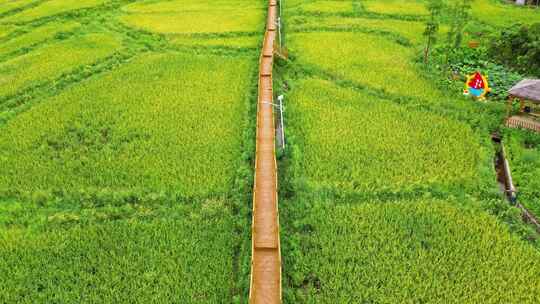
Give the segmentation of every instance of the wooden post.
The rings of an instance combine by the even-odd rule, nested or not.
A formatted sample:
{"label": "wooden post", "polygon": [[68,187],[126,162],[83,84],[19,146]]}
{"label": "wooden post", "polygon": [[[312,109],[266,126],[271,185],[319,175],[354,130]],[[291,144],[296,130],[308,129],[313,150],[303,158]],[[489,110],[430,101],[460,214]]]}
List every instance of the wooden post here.
{"label": "wooden post", "polygon": [[512,113],[512,108],[514,96],[510,95],[509,94],[507,105],[507,118],[511,118],[510,117]]}
{"label": "wooden post", "polygon": [[523,98],[520,98],[520,112],[523,113],[524,113],[525,107],[525,103]]}

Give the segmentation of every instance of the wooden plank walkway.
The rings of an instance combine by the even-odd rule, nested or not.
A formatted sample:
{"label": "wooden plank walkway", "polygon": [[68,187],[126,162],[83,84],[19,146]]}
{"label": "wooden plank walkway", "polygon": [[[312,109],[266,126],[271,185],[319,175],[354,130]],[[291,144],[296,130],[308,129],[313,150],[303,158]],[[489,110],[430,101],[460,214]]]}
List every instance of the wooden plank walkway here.
{"label": "wooden plank walkway", "polygon": [[515,115],[517,116],[513,116],[509,117],[506,121],[506,125],[509,127],[514,128],[523,128],[532,130],[538,132],[540,132],[540,122],[531,118]]}
{"label": "wooden plank walkway", "polygon": [[281,261],[277,188],[277,166],[275,152],[275,130],[273,108],[273,97],[272,80],[274,45],[276,38],[277,6],[277,0],[269,0],[267,24],[263,46],[260,58],[260,64],[258,98],[256,159],[255,164],[255,177],[253,198],[252,246],[251,277],[249,303],[281,303]]}

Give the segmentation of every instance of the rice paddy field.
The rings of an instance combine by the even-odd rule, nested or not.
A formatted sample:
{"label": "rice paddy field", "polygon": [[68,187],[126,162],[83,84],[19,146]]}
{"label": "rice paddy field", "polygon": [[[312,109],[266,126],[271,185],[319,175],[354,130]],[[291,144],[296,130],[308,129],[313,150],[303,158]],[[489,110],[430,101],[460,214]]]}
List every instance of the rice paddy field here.
{"label": "rice paddy field", "polygon": [[[253,1],[247,18],[238,21],[236,7],[242,3],[208,1],[51,1],[1,1],[0,6],[0,142],[0,273],[0,303],[106,303],[127,302],[230,303],[245,297],[249,280],[249,202],[252,171],[250,160],[253,156],[254,106],[251,102],[255,95],[258,48],[264,26],[264,3]],[[208,24],[193,21],[213,17]]]}
{"label": "rice paddy field", "polygon": [[[500,120],[504,109],[498,106],[488,107],[453,97],[435,85],[419,66],[416,59],[423,42],[424,21],[428,12],[424,1],[288,1],[285,10],[287,25],[286,39],[291,60],[283,66],[283,80],[289,88],[285,120],[288,124],[289,154],[283,158],[284,169],[281,196],[287,200],[281,203],[282,235],[286,236],[283,247],[286,282],[284,296],[288,303],[534,303],[540,299],[538,249],[528,241],[523,241],[507,221],[513,211],[492,212],[501,207],[493,179],[493,147],[488,138],[494,127],[491,122]],[[512,21],[501,14],[518,15],[526,22],[539,21],[539,13],[488,1],[477,1],[472,13],[475,20],[493,28]],[[538,155],[527,151],[515,160],[530,169],[515,178],[520,180],[530,206],[537,200],[534,165]],[[499,18],[481,8],[488,7],[494,12],[501,9]],[[440,39],[444,39],[446,24],[441,24]]]}
{"label": "rice paddy field", "polygon": [[[261,0],[0,0],[0,303],[248,303],[250,283],[252,192],[254,171],[259,57],[263,40],[268,2]],[[428,12],[426,0],[283,0],[280,7],[289,58],[276,60],[273,79],[276,93],[285,95],[286,149],[278,152],[283,303],[538,303],[540,299],[540,241],[532,229],[521,222],[519,212],[502,200],[493,165],[494,149],[489,136],[504,118],[505,105],[473,103],[441,89],[418,64]],[[539,164],[538,138],[507,129],[509,157],[524,205],[540,216]],[[540,22],[540,10],[514,7],[498,0],[476,0],[471,15],[475,22],[491,28],[503,28],[519,18],[523,23]],[[448,30],[448,24],[441,24],[440,40]]]}

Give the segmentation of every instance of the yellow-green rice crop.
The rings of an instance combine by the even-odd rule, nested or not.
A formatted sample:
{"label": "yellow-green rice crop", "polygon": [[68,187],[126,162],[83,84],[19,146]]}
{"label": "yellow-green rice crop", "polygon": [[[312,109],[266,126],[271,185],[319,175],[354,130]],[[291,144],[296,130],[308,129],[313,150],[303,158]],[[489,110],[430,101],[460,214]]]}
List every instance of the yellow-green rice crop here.
{"label": "yellow-green rice crop", "polygon": [[67,23],[55,22],[49,23],[43,26],[37,28],[29,33],[19,36],[5,43],[0,44],[0,56],[16,51],[20,50],[35,44],[41,43],[49,39],[54,38],[56,34],[72,31],[80,26],[79,22],[71,21],[65,22]]}
{"label": "yellow-green rice crop", "polygon": [[385,14],[410,15],[426,15],[428,12],[423,2],[416,0],[387,0],[383,1],[373,0],[363,0],[362,2],[367,11]]}
{"label": "yellow-green rice crop", "polygon": [[299,204],[295,209],[299,219],[295,224],[299,229],[295,246],[285,251],[285,260],[290,256],[296,259],[288,269],[291,274],[291,284],[299,290],[291,296],[290,302],[298,303],[536,303],[540,297],[540,252],[512,235],[493,217],[478,210],[463,210],[449,203],[429,200],[386,203],[371,203],[336,205],[329,203]]}
{"label": "yellow-green rice crop", "polygon": [[529,24],[537,22],[540,22],[540,10],[535,8],[517,7],[516,5],[508,4],[504,4],[500,1],[486,0],[475,0],[472,6],[472,13],[474,17],[486,23],[502,27],[517,23],[525,23]]}
{"label": "yellow-green rice crop", "polygon": [[340,88],[326,81],[314,80],[304,80],[298,82],[290,99],[287,115],[292,117],[290,131],[301,141],[302,160],[299,166],[311,185],[316,186],[335,187],[342,190],[370,192],[403,190],[420,186],[438,184],[461,185],[474,182],[479,159],[477,139],[467,126],[447,118],[432,114],[399,107],[390,102],[346,89]]}
{"label": "yellow-green rice crop", "polygon": [[[242,11],[231,11],[226,14],[219,10],[203,11],[205,12],[195,11],[190,11],[174,14],[130,14],[122,17],[121,20],[127,24],[134,27],[150,31],[167,34],[182,33],[220,33],[235,32],[261,28],[259,22],[262,16],[262,10],[252,10],[248,12]],[[182,19],[182,23],[177,21]]]}
{"label": "yellow-green rice crop", "polygon": [[195,33],[223,33],[253,31],[262,28],[261,20],[263,20],[265,11],[263,6],[256,2],[248,3],[247,8],[245,2],[239,1],[230,3],[222,2],[216,4],[216,6],[190,1],[186,4],[182,1],[175,1],[163,3],[137,3],[127,7],[126,11],[130,13],[120,18],[123,22],[131,26],[150,31],[167,34],[182,33],[192,34]]}
{"label": "yellow-green rice crop", "polygon": [[0,64],[0,96],[11,95],[24,88],[45,81],[50,81],[78,66],[90,64],[99,59],[110,55],[122,47],[119,40],[108,35],[102,34],[89,34],[84,36],[73,38],[46,46],[19,57],[14,58]]}
{"label": "yellow-green rice crop", "polygon": [[5,1],[0,1],[0,14],[2,14],[12,10],[20,8],[28,4],[30,4],[38,1],[40,0],[3,0]]}
{"label": "yellow-green rice crop", "polygon": [[0,39],[5,37],[9,35],[11,33],[16,30],[16,27],[12,25],[4,25],[0,24]]}
{"label": "yellow-green rice crop", "polygon": [[262,42],[262,37],[259,35],[255,36],[251,36],[231,37],[232,38],[222,37],[196,38],[188,35],[174,35],[169,38],[170,42],[175,45],[186,46],[211,46],[215,47],[224,46],[232,48],[256,48],[260,46]]}
{"label": "yellow-green rice crop", "polygon": [[[262,39],[267,1],[184,0],[180,1],[70,0],[46,0],[3,15],[0,23],[0,303],[113,303],[118,302],[243,303],[249,287],[250,222],[248,205],[253,174],[250,161],[254,154],[254,138],[258,48]],[[120,24],[123,17],[138,24],[133,28]],[[146,28],[137,26],[149,21],[145,17],[155,18]],[[157,31],[173,34],[160,35],[142,30]]]}
{"label": "yellow-green rice crop", "polygon": [[307,20],[296,26],[294,23],[290,26],[293,30],[307,28],[314,30],[316,30],[321,27],[330,27],[339,30],[355,28],[358,28],[362,30],[379,30],[391,32],[398,34],[406,38],[415,44],[423,43],[423,33],[425,29],[425,24],[417,21],[409,21],[389,19],[376,19],[356,17],[357,18],[331,16],[314,20],[312,19]]}
{"label": "yellow-green rice crop", "polygon": [[120,302],[141,303],[162,303],[174,301],[181,303],[232,303],[230,288],[234,269],[233,261],[235,236],[232,232],[236,221],[226,202],[214,200],[201,204],[176,204],[162,210],[144,209],[135,205],[121,206],[120,213],[125,213],[132,209],[136,211],[132,217],[103,221],[84,219],[89,216],[111,215],[111,211],[97,210],[79,210],[71,213],[61,212],[33,219],[41,225],[30,229],[23,229],[19,226],[4,225],[0,215],[0,303],[116,303]]}
{"label": "yellow-green rice crop", "polygon": [[398,44],[386,38],[371,34],[323,32],[319,33],[299,34],[289,35],[289,44],[291,52],[303,54],[297,58],[299,63],[304,64],[314,65],[340,77],[355,81],[359,83],[382,89],[392,93],[409,96],[432,99],[442,98],[440,94],[435,90],[434,86],[421,77],[411,62],[414,56],[413,50]]}
{"label": "yellow-green rice crop", "polygon": [[262,10],[266,8],[266,2],[255,0],[169,0],[167,1],[140,1],[126,6],[122,9],[127,12],[146,13],[167,13],[176,12],[197,11],[220,10],[226,13],[239,9],[260,9]]}
{"label": "yellow-green rice crop", "polygon": [[[286,111],[288,146],[280,166],[283,174],[280,186],[285,197],[280,210],[283,235],[284,292],[287,303],[536,303],[540,297],[540,254],[532,245],[535,237],[519,224],[519,211],[498,201],[488,130],[500,123],[495,105],[474,103],[459,97],[461,89],[444,91],[429,81],[435,76],[415,63],[422,53],[424,24],[421,20],[427,12],[422,1],[354,1],[352,13],[337,12],[306,13],[300,5],[317,6],[315,1],[290,0],[286,2],[288,27],[287,42],[291,56],[284,69],[287,90]],[[525,242],[507,228],[531,237],[533,242]],[[443,37],[447,28],[444,23],[439,34]],[[488,209],[500,217],[487,214],[484,209]]]}
{"label": "yellow-green rice crop", "polygon": [[26,22],[34,20],[40,18],[59,14],[79,9],[94,7],[103,4],[109,0],[50,0],[42,3],[37,6],[23,11],[19,13],[2,20],[6,22]]}
{"label": "yellow-green rice crop", "polygon": [[332,13],[341,12],[352,12],[353,8],[353,1],[315,1],[313,2],[308,2],[301,6],[301,10],[309,12],[334,12]]}
{"label": "yellow-green rice crop", "polygon": [[254,60],[175,54],[143,56],[129,65],[108,75],[92,80],[68,90],[56,97],[42,101],[27,112],[21,114],[1,128],[0,145],[0,190],[31,191],[61,189],[68,191],[99,188],[114,190],[144,190],[176,192],[185,195],[203,195],[228,193],[241,157],[241,137],[246,110],[245,101],[249,95]]}

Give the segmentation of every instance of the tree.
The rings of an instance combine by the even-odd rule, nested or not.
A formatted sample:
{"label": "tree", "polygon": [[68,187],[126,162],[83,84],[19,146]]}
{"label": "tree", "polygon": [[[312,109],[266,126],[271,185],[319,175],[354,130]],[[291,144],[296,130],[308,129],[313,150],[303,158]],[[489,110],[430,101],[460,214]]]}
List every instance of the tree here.
{"label": "tree", "polygon": [[443,5],[440,0],[430,0],[428,4],[428,9],[430,12],[430,18],[426,23],[426,27],[423,35],[427,38],[426,46],[424,52],[424,63],[428,63],[430,53],[432,46],[436,43],[438,30],[439,30],[439,19]]}
{"label": "tree", "polygon": [[516,70],[524,74],[539,77],[540,75],[540,23],[535,23],[530,25],[515,24],[504,29],[493,37],[489,46],[489,53],[491,57],[499,62]]}
{"label": "tree", "polygon": [[463,40],[463,30],[467,24],[471,15],[470,14],[472,0],[454,0],[454,2],[451,6],[449,12],[451,18],[450,25],[450,29],[447,36],[448,50],[449,52],[455,49],[460,47]]}

